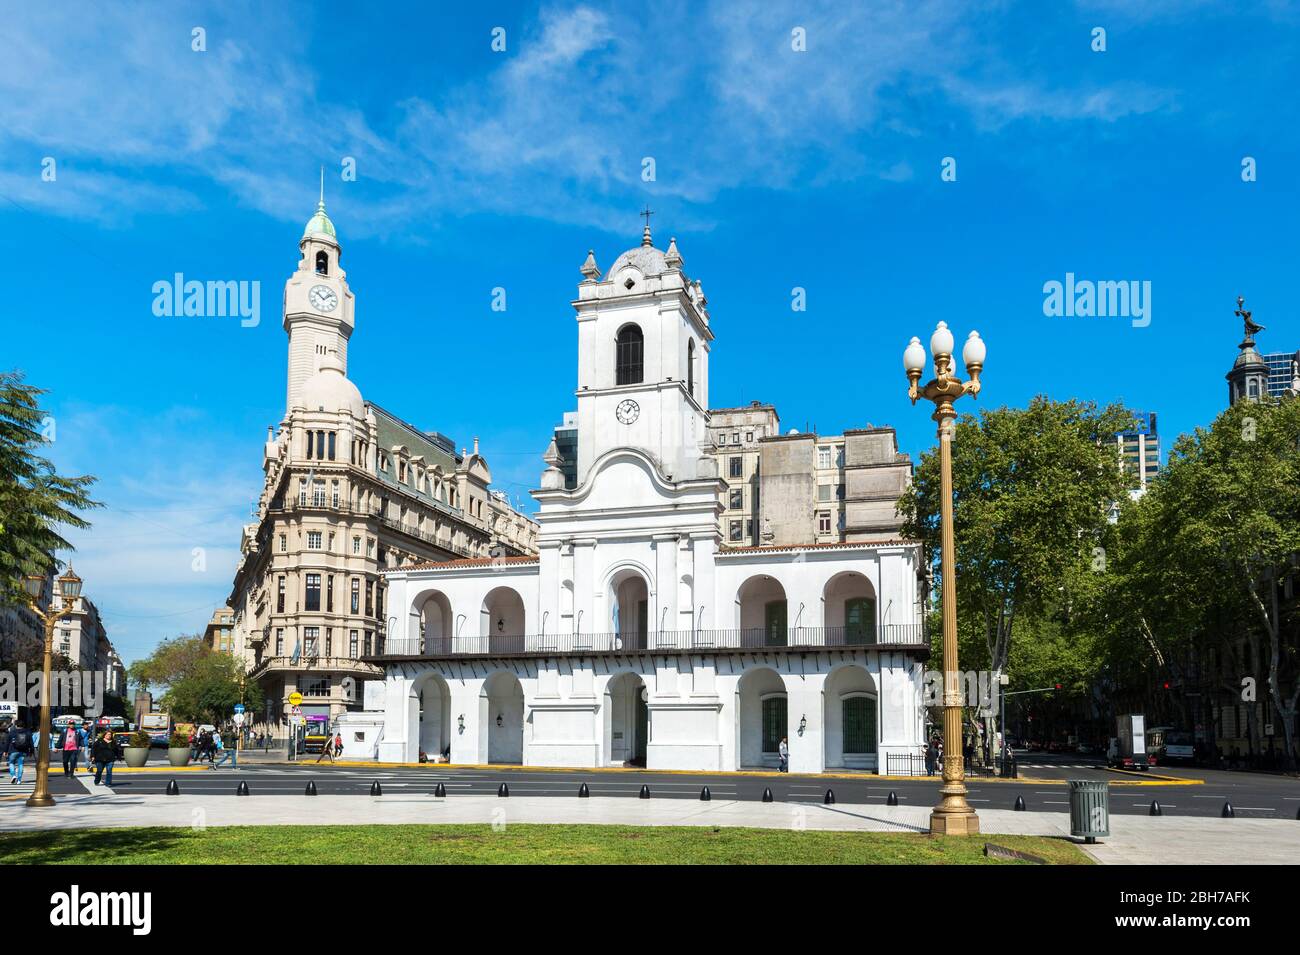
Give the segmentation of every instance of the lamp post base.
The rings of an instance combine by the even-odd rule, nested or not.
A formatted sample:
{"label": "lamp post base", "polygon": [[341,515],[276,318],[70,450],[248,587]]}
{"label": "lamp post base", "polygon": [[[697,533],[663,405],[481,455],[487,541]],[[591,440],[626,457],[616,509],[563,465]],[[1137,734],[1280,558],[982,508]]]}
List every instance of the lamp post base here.
{"label": "lamp post base", "polygon": [[47,808],[52,807],[56,804],[54,798],[48,794],[38,796],[34,794],[25,801],[25,805],[30,808]]}
{"label": "lamp post base", "polygon": [[980,832],[979,818],[973,810],[959,811],[953,812],[936,809],[932,811],[930,818],[930,835],[974,835]]}

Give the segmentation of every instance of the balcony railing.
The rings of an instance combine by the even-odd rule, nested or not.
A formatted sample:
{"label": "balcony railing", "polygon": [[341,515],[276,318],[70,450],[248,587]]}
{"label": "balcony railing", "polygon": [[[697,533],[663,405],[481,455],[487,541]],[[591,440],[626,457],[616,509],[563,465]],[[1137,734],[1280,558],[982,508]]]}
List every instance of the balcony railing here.
{"label": "balcony railing", "polygon": [[365,660],[351,657],[328,656],[300,654],[296,660],[291,656],[285,655],[266,657],[249,671],[249,678],[256,678],[269,671],[306,671],[341,670],[364,672],[370,671],[370,665]]}
{"label": "balcony railing", "polygon": [[632,633],[498,634],[449,637],[389,638],[380,653],[370,658],[527,655],[531,656],[658,652],[720,652],[746,650],[827,649],[864,647],[891,648],[928,648],[928,633],[924,624],[887,624],[876,628],[830,627],[805,627],[776,630],[763,628],[710,630],[656,631],[643,634]]}

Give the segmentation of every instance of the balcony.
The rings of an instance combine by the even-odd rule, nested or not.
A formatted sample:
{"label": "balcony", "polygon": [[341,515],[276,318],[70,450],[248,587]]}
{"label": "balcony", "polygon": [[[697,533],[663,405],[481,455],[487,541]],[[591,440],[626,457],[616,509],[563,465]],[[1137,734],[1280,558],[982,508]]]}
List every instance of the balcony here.
{"label": "balcony", "polygon": [[451,638],[387,639],[381,653],[364,659],[377,662],[392,659],[503,656],[536,656],[659,653],[716,653],[736,651],[854,649],[862,647],[889,650],[929,650],[928,632],[925,624],[887,624],[872,630],[841,627],[804,627],[781,630],[754,629],[659,631],[642,634],[589,633],[465,636]]}
{"label": "balcony", "polygon": [[256,679],[273,672],[295,672],[346,671],[369,674],[373,672],[373,666],[365,660],[348,657],[330,656],[314,656],[300,655],[296,661],[289,655],[266,657],[247,674],[250,679]]}

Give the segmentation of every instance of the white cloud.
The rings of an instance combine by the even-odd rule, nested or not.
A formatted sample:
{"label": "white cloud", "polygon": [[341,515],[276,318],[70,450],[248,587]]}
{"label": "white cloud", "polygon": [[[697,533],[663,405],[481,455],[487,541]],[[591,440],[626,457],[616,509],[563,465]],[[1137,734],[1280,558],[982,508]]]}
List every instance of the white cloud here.
{"label": "white cloud", "polygon": [[[225,7],[204,17],[209,52],[190,51],[193,14],[133,5],[23,7],[10,11],[11,55],[0,61],[0,147],[95,163],[95,173],[54,191],[15,181],[16,172],[0,181],[4,194],[59,214],[113,221],[130,208],[184,208],[185,190],[168,177],[205,178],[220,184],[240,203],[289,221],[302,220],[313,188],[309,171],[324,149],[355,156],[366,188],[346,192],[351,234],[405,230],[441,217],[488,211],[600,226],[624,218],[628,203],[649,194],[682,201],[681,221],[708,220],[704,206],[726,190],[749,187],[784,189],[807,182],[898,181],[911,175],[903,147],[928,127],[926,110],[948,110],[989,132],[1021,119],[1109,122],[1167,106],[1169,95],[1132,83],[1063,90],[1017,74],[996,49],[971,37],[968,6],[943,0],[903,0],[859,6],[828,2],[788,4],[751,0],[742,3],[660,4],[652,16],[630,16],[621,7],[552,4],[510,35],[509,51],[473,80],[419,96],[395,91],[390,109],[370,118],[348,103],[321,100],[309,29],[271,7]],[[659,179],[648,185],[639,180],[643,156],[655,157]],[[807,53],[790,49],[792,27],[807,31]]]}
{"label": "white cloud", "polygon": [[[165,409],[145,423],[135,414],[110,406],[91,408],[72,406],[57,416],[57,440],[48,452],[61,473],[100,475],[91,495],[106,506],[88,513],[91,529],[66,534],[76,550],[69,556],[85,583],[85,594],[99,606],[109,637],[127,661],[146,654],[160,639],[180,633],[200,632],[211,614],[227,597],[238,557],[241,528],[259,489],[256,470],[248,472],[249,454],[233,453],[225,441],[192,441],[193,434],[214,434],[214,423],[203,413],[183,406]],[[202,549],[206,570],[195,569],[195,548]]]}

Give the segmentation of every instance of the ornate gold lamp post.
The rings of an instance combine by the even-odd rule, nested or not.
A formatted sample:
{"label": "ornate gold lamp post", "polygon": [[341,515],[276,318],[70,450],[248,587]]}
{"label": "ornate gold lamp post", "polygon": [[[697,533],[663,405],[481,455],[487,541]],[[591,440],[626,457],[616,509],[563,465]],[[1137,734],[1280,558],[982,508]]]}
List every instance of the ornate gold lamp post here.
{"label": "ornate gold lamp post", "polygon": [[41,575],[27,575],[24,579],[24,588],[29,598],[30,608],[42,621],[45,627],[40,721],[36,784],[33,793],[26,801],[27,807],[40,808],[55,806],[55,802],[48,789],[50,750],[52,691],[52,650],[54,631],[59,619],[71,612],[74,602],[81,592],[82,581],[69,567],[67,572],[56,580],[50,611],[46,613],[39,608],[39,601],[45,578]]}
{"label": "ornate gold lamp post", "polygon": [[917,336],[912,338],[904,353],[904,363],[909,383],[908,393],[914,405],[919,397],[933,401],[936,407],[933,418],[938,424],[941,476],[941,573],[942,583],[944,750],[941,801],[931,812],[930,826],[932,834],[972,834],[980,832],[978,816],[968,803],[964,781],[961,690],[958,667],[951,447],[955,420],[954,401],[966,394],[978,395],[986,348],[977,332],[972,331],[963,348],[963,359],[970,380],[962,381],[953,371],[953,336],[944,322],[939,322],[930,342],[935,378],[924,386],[919,386],[926,360],[925,350]]}

